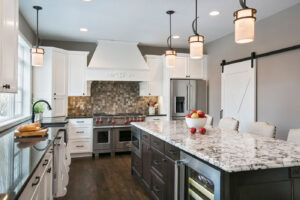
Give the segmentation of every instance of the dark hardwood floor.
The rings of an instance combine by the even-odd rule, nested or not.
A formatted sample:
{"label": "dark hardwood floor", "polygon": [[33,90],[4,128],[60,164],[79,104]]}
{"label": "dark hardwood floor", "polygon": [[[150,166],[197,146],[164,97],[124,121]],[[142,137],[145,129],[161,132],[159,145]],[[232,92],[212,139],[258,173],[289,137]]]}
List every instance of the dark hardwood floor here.
{"label": "dark hardwood floor", "polygon": [[59,200],[122,200],[148,200],[150,199],[143,188],[139,184],[131,175],[131,158],[130,154],[120,154],[112,158],[108,155],[101,155],[100,158],[96,157],[95,159],[91,158],[80,158],[72,159],[69,175],[70,178],[66,196],[58,199]]}

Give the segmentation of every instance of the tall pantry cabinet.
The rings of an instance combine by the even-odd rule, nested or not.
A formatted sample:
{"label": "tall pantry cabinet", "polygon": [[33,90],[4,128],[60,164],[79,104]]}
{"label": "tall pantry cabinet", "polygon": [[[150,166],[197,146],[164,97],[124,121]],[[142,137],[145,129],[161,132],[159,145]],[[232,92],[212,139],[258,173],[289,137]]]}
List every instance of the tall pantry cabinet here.
{"label": "tall pantry cabinet", "polygon": [[68,73],[68,52],[62,49],[51,47],[43,47],[45,51],[44,60],[44,66],[40,67],[33,67],[33,100],[35,101],[41,99],[47,100],[52,107],[52,111],[44,110],[44,116],[48,117],[67,116],[67,101],[68,83],[67,79]]}

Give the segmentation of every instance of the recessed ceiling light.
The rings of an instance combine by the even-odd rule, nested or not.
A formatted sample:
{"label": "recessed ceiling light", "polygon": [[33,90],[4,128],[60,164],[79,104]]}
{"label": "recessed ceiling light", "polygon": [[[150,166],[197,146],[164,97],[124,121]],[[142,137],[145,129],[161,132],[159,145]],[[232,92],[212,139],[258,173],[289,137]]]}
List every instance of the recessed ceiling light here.
{"label": "recessed ceiling light", "polygon": [[216,16],[220,14],[220,12],[216,10],[212,11],[208,14],[212,16]]}
{"label": "recessed ceiling light", "polygon": [[83,32],[87,32],[89,30],[86,28],[80,28],[80,31]]}
{"label": "recessed ceiling light", "polygon": [[175,39],[179,39],[181,37],[178,35],[173,35],[172,38]]}
{"label": "recessed ceiling light", "polygon": [[85,2],[91,2],[93,0],[82,0]]}

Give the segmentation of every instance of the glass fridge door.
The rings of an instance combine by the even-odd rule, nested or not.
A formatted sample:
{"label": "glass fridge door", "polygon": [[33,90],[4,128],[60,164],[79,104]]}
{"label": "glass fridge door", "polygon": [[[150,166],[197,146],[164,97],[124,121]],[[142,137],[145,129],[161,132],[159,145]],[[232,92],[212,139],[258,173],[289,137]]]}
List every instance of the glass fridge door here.
{"label": "glass fridge door", "polygon": [[190,200],[214,200],[214,183],[210,179],[206,177],[202,174],[197,172],[191,168],[187,167],[186,168],[186,173],[185,178],[186,176],[185,183],[185,190],[186,188],[185,195],[185,199]]}

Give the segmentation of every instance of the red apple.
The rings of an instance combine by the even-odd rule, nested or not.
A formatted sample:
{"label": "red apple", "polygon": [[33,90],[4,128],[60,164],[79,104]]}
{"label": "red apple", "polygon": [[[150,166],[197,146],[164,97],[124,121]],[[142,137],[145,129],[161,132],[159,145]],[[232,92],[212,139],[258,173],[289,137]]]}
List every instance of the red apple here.
{"label": "red apple", "polygon": [[206,133],[206,129],[204,128],[200,128],[199,131],[200,134],[204,135]]}
{"label": "red apple", "polygon": [[199,117],[202,118],[206,117],[205,116],[205,113],[203,111],[199,111],[197,112]]}
{"label": "red apple", "polygon": [[98,122],[102,124],[103,122],[103,120],[101,120]]}
{"label": "red apple", "polygon": [[186,116],[187,118],[191,118],[191,114],[187,114]]}
{"label": "red apple", "polygon": [[196,110],[192,110],[191,113],[191,114],[196,113],[198,112]]}
{"label": "red apple", "polygon": [[193,135],[196,131],[196,128],[190,128],[190,131]]}

